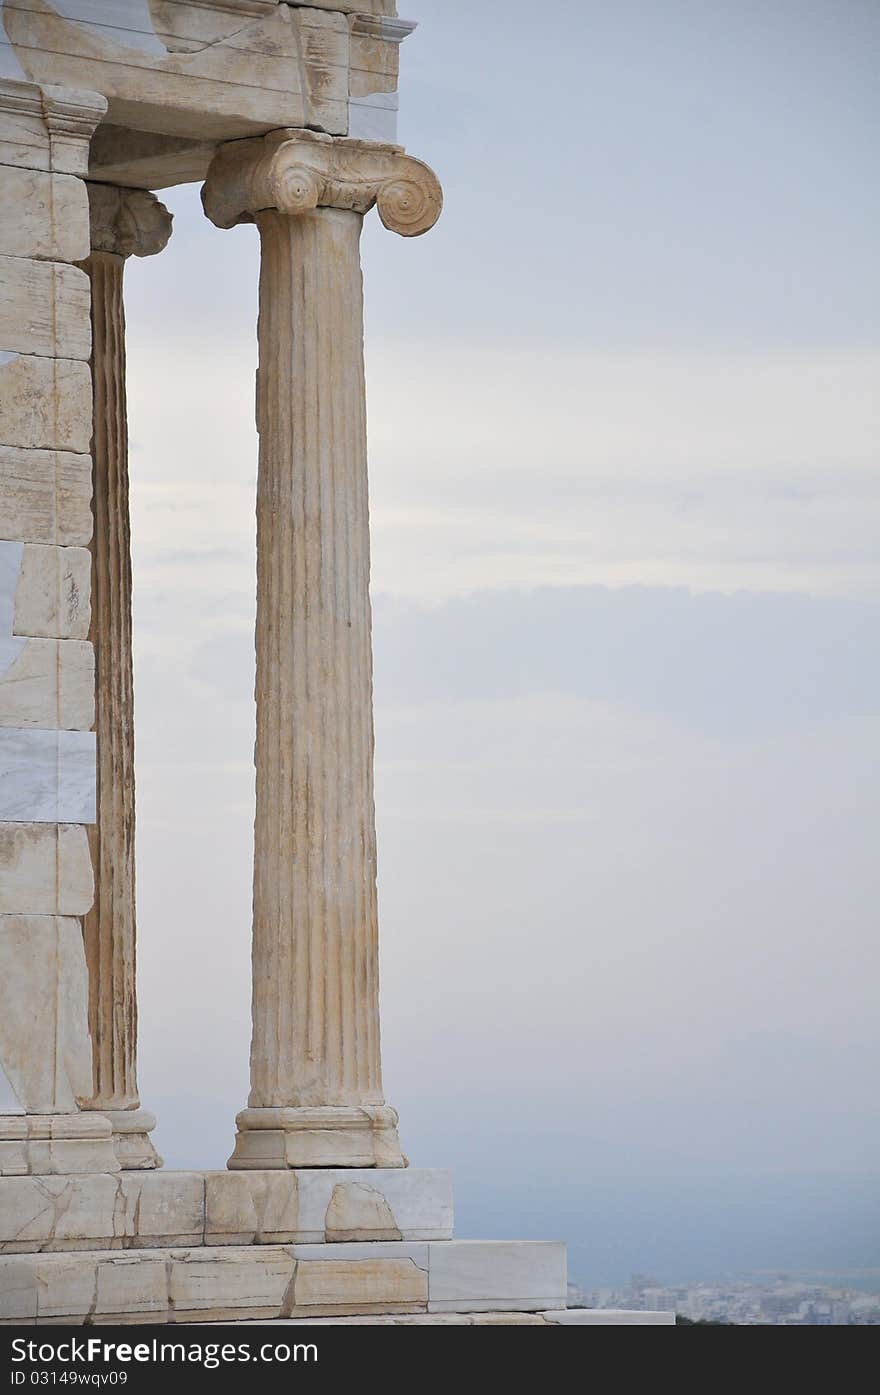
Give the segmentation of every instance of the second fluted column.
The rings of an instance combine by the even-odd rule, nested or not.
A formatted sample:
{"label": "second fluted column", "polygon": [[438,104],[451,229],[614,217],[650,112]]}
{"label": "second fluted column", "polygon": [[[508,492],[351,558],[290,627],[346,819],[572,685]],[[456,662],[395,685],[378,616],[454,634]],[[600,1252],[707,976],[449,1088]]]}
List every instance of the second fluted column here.
{"label": "second fluted column", "polygon": [[154,1114],[140,1108],[137,1081],[137,1001],[136,978],[134,715],[133,700],[128,440],[125,375],[124,267],[129,255],[152,256],[166,247],[171,231],[171,215],[149,191],[89,183],[92,254],[85,264],[91,283],[93,346],[94,435],[93,445],[92,638],[96,665],[97,822],[89,831],[95,882],[95,901],[83,924],[89,977],[89,1019],[93,1051],[94,1095],[88,1107],[102,1112],[112,1123],[115,1148],[122,1168],[153,1168],[162,1164],[149,1136],[156,1123]]}
{"label": "second fluted column", "polygon": [[335,1166],[403,1166],[394,1111],[384,1103],[380,1064],[368,494],[363,347],[363,297],[359,242],[364,212],[377,202],[385,225],[408,236],[428,230],[441,211],[440,187],[429,169],[395,149],[297,132],[282,132],[221,148],[209,173],[203,200],[209,217],[222,228],[251,219],[259,226],[262,253],[259,315],[256,684],[257,713],[251,1090],[247,1109],[240,1113],[232,1168]]}

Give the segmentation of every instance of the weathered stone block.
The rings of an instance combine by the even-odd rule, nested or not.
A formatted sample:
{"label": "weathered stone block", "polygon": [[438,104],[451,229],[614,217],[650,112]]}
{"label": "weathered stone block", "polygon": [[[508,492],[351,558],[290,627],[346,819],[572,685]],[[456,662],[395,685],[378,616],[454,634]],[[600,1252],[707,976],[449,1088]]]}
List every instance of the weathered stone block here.
{"label": "weathered stone block", "polygon": [[66,1113],[22,1112],[0,1114],[0,1174],[5,1180],[28,1178],[38,1187],[43,1187],[45,1178],[58,1175],[73,1176],[118,1173],[119,1165],[114,1151],[112,1131],[109,1121],[101,1114],[83,1111]]}
{"label": "weathered stone block", "polygon": [[51,168],[50,140],[43,113],[42,93],[37,85],[0,77],[0,164],[47,171]]}
{"label": "weathered stone block", "polygon": [[24,546],[20,574],[14,597],[13,631],[14,635],[79,640],[88,638],[91,614],[90,599],[92,557],[88,550],[82,547],[60,547],[29,543]]}
{"label": "weathered stone block", "polygon": [[84,1243],[78,1247],[110,1248],[113,1231],[122,1224],[123,1200],[120,1175],[101,1174],[81,1175],[70,1176],[22,1176],[5,1178],[0,1189],[0,1249],[5,1253],[27,1252],[36,1250],[74,1248],[78,1241]]}
{"label": "weathered stone block", "polygon": [[269,0],[249,0],[246,14],[236,5],[194,5],[183,0],[164,0],[132,24],[124,13],[108,28],[58,14],[40,0],[19,0],[4,13],[5,30],[0,25],[0,72],[6,39],[14,48],[14,57],[34,79],[107,94],[112,122],[183,137],[196,133],[221,140],[275,127],[313,125],[341,134],[345,129],[345,97],[347,89],[348,25],[345,16],[320,8],[279,5]]}
{"label": "weathered stone block", "polygon": [[[0,446],[81,453],[86,459],[90,449],[92,426],[92,390],[90,369],[88,363],[0,351]],[[20,513],[21,505],[16,503],[17,474],[8,481],[1,478],[13,461],[7,448],[0,451],[0,482],[13,510],[12,520]],[[27,541],[87,542],[91,526],[85,538],[60,535],[59,522],[59,537],[26,536]],[[11,522],[2,525],[8,536]],[[78,508],[74,516],[79,525],[80,515]]]}
{"label": "weathered stone block", "polygon": [[[45,1321],[71,1316],[82,1320],[94,1310],[97,1285],[98,1258],[93,1252],[84,1263],[82,1255],[55,1255],[50,1263],[37,1257],[33,1269],[37,1294],[37,1317]],[[0,1267],[10,1261],[2,1260]]]}
{"label": "weathered stone block", "polygon": [[44,915],[10,914],[0,916],[0,1061],[19,1102],[31,1114],[65,1113],[77,1109],[77,1100],[89,1098],[92,1087],[92,1066],[87,1014],[88,984],[81,926],[77,919]]}
{"label": "weathered stone block", "polygon": [[20,256],[0,256],[0,350],[16,353],[87,361],[91,349],[90,293],[88,276],[79,268],[62,263],[30,260]]}
{"label": "weathered stone block", "polygon": [[0,1257],[0,1318],[5,1322],[33,1322],[36,1316],[38,1301],[37,1287],[38,1274],[34,1256],[29,1256],[19,1261],[12,1257]]}
{"label": "weathered stone block", "polygon": [[342,1242],[366,1240],[449,1239],[453,1232],[453,1205],[451,1175],[443,1170],[410,1168],[402,1169],[376,1168],[372,1169],[319,1169],[298,1171],[300,1205],[299,1212],[299,1232],[301,1240]]}
{"label": "weathered stone block", "polygon": [[359,33],[355,31],[351,36],[349,92],[352,97],[362,98],[375,93],[388,93],[397,91],[399,72],[399,43],[386,41],[376,33]]}
{"label": "weathered stone block", "polygon": [[298,1181],[295,1172],[226,1172],[205,1173],[205,1240],[207,1244],[290,1243],[299,1237]]}
{"label": "weathered stone block", "polygon": [[19,913],[71,916],[85,915],[92,906],[94,895],[93,872],[86,831],[82,825],[44,823],[0,822],[0,914]]}
{"label": "weathered stone block", "polygon": [[542,1310],[565,1306],[567,1287],[566,1252],[564,1244],[549,1242],[508,1242],[455,1241],[429,1245],[430,1290],[429,1311],[484,1310]]}
{"label": "weathered stone block", "polygon": [[97,1267],[95,1315],[97,1321],[113,1322],[122,1319],[131,1322],[166,1322],[168,1314],[168,1286],[166,1261],[162,1258],[145,1260],[138,1257],[121,1254],[102,1258]]}
{"label": "weathered stone block", "polygon": [[428,1273],[410,1258],[366,1257],[352,1260],[323,1259],[311,1261],[298,1259],[294,1281],[292,1316],[319,1316],[335,1314],[382,1312],[411,1312],[425,1309],[428,1295]]}
{"label": "weathered stone block", "polygon": [[95,734],[91,732],[0,727],[0,821],[90,824],[96,821],[96,765]]}
{"label": "weathered stone block", "polygon": [[[88,544],[92,533],[91,492],[91,456],[58,451],[0,446],[0,528],[7,539],[30,540],[42,544]],[[3,370],[0,366],[0,389],[4,385]]]}
{"label": "weathered stone block", "polygon": [[84,182],[72,176],[0,165],[0,254],[22,258],[43,259],[72,263],[87,258],[90,249],[88,201]]}
{"label": "weathered stone block", "polygon": [[291,1251],[278,1247],[240,1249],[189,1251],[182,1255],[175,1255],[170,1267],[171,1272],[169,1297],[176,1321],[195,1320],[207,1321],[240,1318],[273,1318],[286,1310],[285,1299],[293,1278],[295,1264]]}
{"label": "weathered stone block", "polygon": [[125,1204],[126,1225],[120,1232],[131,1236],[134,1246],[159,1243],[201,1244],[204,1238],[205,1214],[205,1186],[203,1174],[180,1172],[169,1174],[152,1171],[139,1171],[122,1174],[121,1191]]}
{"label": "weathered stone block", "polygon": [[14,637],[0,640],[0,726],[8,727],[89,731],[94,724],[95,704],[94,654],[89,641]]}

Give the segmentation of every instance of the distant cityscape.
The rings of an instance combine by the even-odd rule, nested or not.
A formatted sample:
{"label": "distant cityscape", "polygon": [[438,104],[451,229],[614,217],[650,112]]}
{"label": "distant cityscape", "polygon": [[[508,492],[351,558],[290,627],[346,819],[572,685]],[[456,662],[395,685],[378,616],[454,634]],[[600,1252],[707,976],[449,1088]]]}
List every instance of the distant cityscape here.
{"label": "distant cityscape", "polygon": [[688,1321],[764,1325],[880,1325],[880,1269],[860,1276],[771,1274],[746,1275],[741,1278],[697,1283],[665,1283],[644,1275],[634,1275],[627,1286],[584,1289],[570,1284],[569,1303],[588,1307],[672,1311]]}

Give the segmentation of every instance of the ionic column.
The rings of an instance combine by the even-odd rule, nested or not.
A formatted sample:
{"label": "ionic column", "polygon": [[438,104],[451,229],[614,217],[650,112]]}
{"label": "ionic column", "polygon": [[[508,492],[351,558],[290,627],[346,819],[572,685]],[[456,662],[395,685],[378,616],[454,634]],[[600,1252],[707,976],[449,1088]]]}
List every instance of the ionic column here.
{"label": "ionic column", "polygon": [[89,978],[89,1016],[93,1050],[94,1096],[87,1107],[101,1111],[111,1120],[117,1154],[123,1168],[154,1168],[162,1164],[148,1136],[156,1117],[140,1108],[136,1073],[137,1045],[136,945],[134,833],[135,813],[128,441],[125,376],[124,264],[129,255],[147,256],[162,251],[170,236],[171,216],[151,193],[90,183],[91,254],[84,267],[90,275],[92,296],[94,422],[93,447],[92,638],[96,665],[97,821],[89,833],[95,879],[95,903],[83,922]]}
{"label": "ionic column", "polygon": [[251,1086],[248,1108],[241,1112],[231,1168],[331,1166],[403,1166],[394,1111],[384,1103],[380,1064],[368,500],[363,349],[363,301],[359,246],[363,215],[376,202],[385,225],[406,236],[425,232],[440,216],[441,192],[433,172],[398,149],[283,130],[221,148],[211,167],[203,195],[207,216],[221,228],[252,220],[259,226],[262,252],[259,317],[256,684],[257,723]]}

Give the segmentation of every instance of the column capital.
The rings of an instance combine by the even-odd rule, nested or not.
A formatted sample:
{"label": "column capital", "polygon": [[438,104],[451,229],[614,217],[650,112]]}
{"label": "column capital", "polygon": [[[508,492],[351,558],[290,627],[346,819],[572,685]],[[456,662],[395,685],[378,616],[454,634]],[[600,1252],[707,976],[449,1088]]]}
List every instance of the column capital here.
{"label": "column capital", "polygon": [[126,258],[131,255],[142,257],[156,254],[162,251],[170,238],[172,226],[172,216],[162,203],[149,191],[88,182],[87,187],[89,200],[91,247],[92,251],[110,253]]}
{"label": "column capital", "polygon": [[220,147],[211,164],[202,195],[206,215],[217,227],[226,228],[253,220],[258,212],[273,209],[291,216],[302,215],[322,206],[366,213],[375,203],[384,226],[403,236],[418,236],[434,226],[442,209],[442,189],[436,176],[426,164],[406,154],[402,148],[299,130],[278,130],[259,138],[230,142]]}

